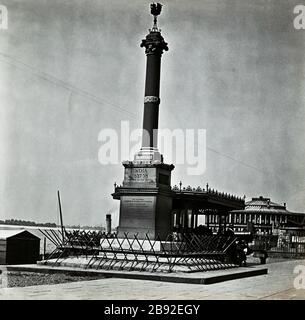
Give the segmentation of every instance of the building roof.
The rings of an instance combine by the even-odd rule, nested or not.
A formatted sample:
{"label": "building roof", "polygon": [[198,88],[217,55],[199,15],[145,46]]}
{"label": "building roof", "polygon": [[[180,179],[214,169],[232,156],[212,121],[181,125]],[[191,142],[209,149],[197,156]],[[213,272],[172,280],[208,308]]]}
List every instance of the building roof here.
{"label": "building roof", "polygon": [[24,233],[28,236],[32,237],[33,238],[38,238],[38,239],[40,238],[31,233],[26,230],[22,229],[3,229],[5,230],[0,230],[0,240],[5,240],[14,236]]}
{"label": "building roof", "polygon": [[245,203],[245,209],[243,210],[235,210],[230,212],[243,213],[258,213],[275,214],[296,215],[304,215],[304,213],[300,213],[292,212],[286,209],[286,204],[283,205],[270,201],[270,198],[266,198],[262,196],[256,198],[252,198],[252,200]]}

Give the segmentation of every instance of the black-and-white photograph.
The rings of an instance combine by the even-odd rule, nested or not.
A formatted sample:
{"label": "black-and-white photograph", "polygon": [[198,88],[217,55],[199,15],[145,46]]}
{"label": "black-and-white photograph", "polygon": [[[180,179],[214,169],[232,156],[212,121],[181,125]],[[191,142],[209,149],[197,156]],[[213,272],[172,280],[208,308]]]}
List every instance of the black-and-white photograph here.
{"label": "black-and-white photograph", "polygon": [[[134,318],[149,315],[200,315],[200,300],[305,300],[305,2],[301,0],[165,0],[159,2],[132,0],[0,0],[0,300],[106,300],[111,303],[101,309],[101,314]],[[164,301],[145,308],[137,306],[121,307],[119,300]],[[163,300],[176,300],[171,305]]]}

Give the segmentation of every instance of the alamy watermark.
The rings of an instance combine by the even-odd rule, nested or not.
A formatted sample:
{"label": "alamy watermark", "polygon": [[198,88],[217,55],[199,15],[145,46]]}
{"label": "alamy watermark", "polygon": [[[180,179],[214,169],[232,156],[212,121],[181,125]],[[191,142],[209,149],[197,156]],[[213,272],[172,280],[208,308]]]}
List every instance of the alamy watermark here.
{"label": "alamy watermark", "polygon": [[0,4],[0,30],[3,29],[5,30],[8,29],[8,11],[6,6]]}
{"label": "alamy watermark", "polygon": [[293,13],[296,14],[296,15],[293,22],[294,28],[298,30],[303,29],[305,29],[305,5],[296,5],[294,8]]}
{"label": "alamy watermark", "polygon": [[7,288],[8,286],[8,280],[7,271],[6,267],[1,266],[0,271],[0,289],[3,288]]}
{"label": "alamy watermark", "polygon": [[293,272],[298,274],[295,278],[293,284],[295,289],[305,289],[305,265],[296,265]]}
{"label": "alamy watermark", "polygon": [[[165,163],[185,164],[187,169],[187,174],[192,175],[202,175],[206,169],[206,129],[200,129],[196,130],[192,129],[176,129],[172,130],[168,129],[157,129],[153,131],[153,145],[158,147],[159,150],[166,155]],[[121,121],[121,125],[119,134],[116,130],[108,128],[103,129],[99,132],[98,139],[101,143],[98,153],[99,162],[104,165],[111,164],[118,164],[126,160],[132,160],[135,154],[141,149],[142,139],[150,141],[150,137],[149,133],[141,129],[130,130],[130,126],[128,121]]]}

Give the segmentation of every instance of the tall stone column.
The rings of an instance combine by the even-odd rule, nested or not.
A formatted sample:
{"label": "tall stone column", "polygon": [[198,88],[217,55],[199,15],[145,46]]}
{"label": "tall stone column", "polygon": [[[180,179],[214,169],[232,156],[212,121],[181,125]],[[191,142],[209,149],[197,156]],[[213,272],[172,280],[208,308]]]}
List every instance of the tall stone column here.
{"label": "tall stone column", "polygon": [[161,34],[161,30],[157,26],[157,15],[159,15],[161,11],[161,7],[159,7],[159,11],[156,9],[151,11],[154,16],[154,23],[153,28],[149,30],[149,34],[141,41],[141,47],[145,47],[145,53],[147,57],[144,103],[143,127],[142,146],[140,152],[136,154],[135,161],[150,162],[163,162],[162,157],[158,151],[157,147],[158,131],[159,103],[160,105],[160,81],[161,61],[161,57],[164,51],[168,51],[168,46]]}
{"label": "tall stone column", "polygon": [[123,164],[125,170],[124,175],[123,185],[115,188],[115,192],[111,195],[120,201],[120,215],[118,233],[120,235],[128,234],[132,239],[135,234],[144,239],[148,233],[151,239],[166,239],[167,235],[173,230],[172,215],[171,171],[175,168],[172,164],[167,164],[163,163],[163,158],[157,148],[157,136],[160,96],[160,79],[161,59],[162,53],[168,49],[167,43],[165,42],[157,25],[157,17],[161,11],[161,4],[151,4],[151,12],[154,17],[154,23],[153,28],[149,30],[149,33],[140,45],[145,48],[145,52],[147,56],[144,104],[143,129],[142,146],[140,150],[134,157],[134,161],[124,161]]}

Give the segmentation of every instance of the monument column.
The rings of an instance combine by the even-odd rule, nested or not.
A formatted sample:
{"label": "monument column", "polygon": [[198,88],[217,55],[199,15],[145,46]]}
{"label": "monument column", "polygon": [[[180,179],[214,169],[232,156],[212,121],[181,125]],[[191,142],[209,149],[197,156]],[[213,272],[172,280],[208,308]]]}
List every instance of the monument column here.
{"label": "monument column", "polygon": [[159,95],[160,91],[160,80],[161,58],[163,52],[168,50],[167,44],[164,40],[157,26],[157,17],[161,12],[162,5],[153,3],[150,7],[151,13],[154,17],[154,23],[148,34],[141,44],[144,48],[147,56],[144,104],[143,127],[142,145],[140,151],[135,154],[133,161],[123,161],[124,175],[123,185],[115,188],[115,192],[111,195],[120,201],[120,215],[118,233],[119,236],[127,235],[132,238],[137,234],[139,238],[145,239],[147,235],[152,239],[166,239],[168,234],[172,232],[173,228],[172,213],[172,203],[173,195],[171,189],[171,172],[175,167],[171,164],[165,164],[162,157],[157,148],[157,140],[158,120],[160,99]]}
{"label": "monument column", "polygon": [[151,5],[151,13],[154,17],[154,23],[153,28],[149,30],[149,34],[142,41],[140,46],[145,48],[145,52],[147,57],[144,103],[143,128],[142,147],[139,153],[135,156],[135,160],[139,160],[147,162],[158,161],[162,162],[162,158],[157,148],[157,143],[158,135],[157,137],[159,109],[160,99],[159,95],[160,91],[160,81],[161,57],[164,51],[168,51],[168,46],[161,34],[161,30],[157,26],[157,17],[161,12],[162,7],[160,3]]}

